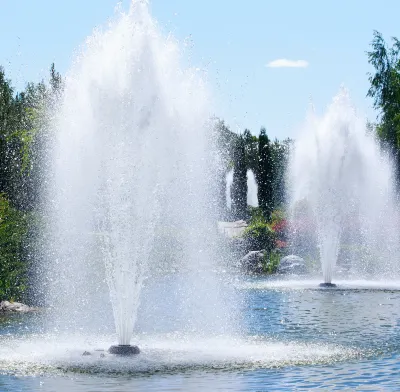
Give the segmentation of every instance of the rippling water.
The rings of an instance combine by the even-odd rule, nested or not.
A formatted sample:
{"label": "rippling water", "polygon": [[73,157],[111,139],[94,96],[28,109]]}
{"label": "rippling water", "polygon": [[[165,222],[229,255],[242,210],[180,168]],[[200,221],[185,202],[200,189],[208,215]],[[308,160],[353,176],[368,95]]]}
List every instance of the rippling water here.
{"label": "rippling water", "polygon": [[[0,319],[0,391],[127,391],[134,390],[157,391],[227,391],[308,390],[314,388],[318,390],[400,390],[399,374],[400,336],[400,283],[339,282],[337,290],[318,289],[315,282],[274,281],[262,279],[252,279],[238,283],[238,290],[245,299],[242,311],[245,327],[241,336],[202,337],[182,336],[174,332],[159,334],[137,333],[135,337],[143,352],[136,358],[115,358],[104,351],[112,342],[112,336],[97,336],[65,335],[61,337],[39,331],[41,315],[16,316]],[[82,357],[83,350],[91,351],[92,356]]]}

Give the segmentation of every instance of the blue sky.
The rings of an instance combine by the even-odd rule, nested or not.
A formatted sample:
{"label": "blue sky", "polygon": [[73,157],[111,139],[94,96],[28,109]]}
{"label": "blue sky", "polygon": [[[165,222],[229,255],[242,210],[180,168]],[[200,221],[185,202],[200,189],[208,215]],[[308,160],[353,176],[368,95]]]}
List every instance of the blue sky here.
{"label": "blue sky", "polygon": [[[263,125],[271,136],[281,138],[295,135],[297,127],[303,122],[310,96],[318,112],[322,112],[343,83],[348,87],[356,107],[371,119],[375,118],[370,99],[365,98],[369,86],[367,72],[371,71],[366,55],[374,28],[383,33],[387,41],[392,36],[400,36],[398,19],[400,4],[399,0],[384,0],[380,2],[368,0],[290,0],[250,0],[246,2],[231,0],[151,0],[152,13],[166,33],[171,32],[181,41],[188,40],[192,41],[191,63],[207,70],[216,101],[215,114],[224,118],[231,128],[240,131],[246,127],[256,134]],[[96,26],[104,25],[113,14],[117,0],[73,0],[56,2],[48,0],[0,0],[0,62],[17,88],[22,88],[27,81],[37,81],[46,75],[52,61],[63,74],[68,68],[75,50]],[[267,67],[267,64],[279,59],[299,61],[300,67]],[[130,0],[121,1],[123,8],[128,8]]]}

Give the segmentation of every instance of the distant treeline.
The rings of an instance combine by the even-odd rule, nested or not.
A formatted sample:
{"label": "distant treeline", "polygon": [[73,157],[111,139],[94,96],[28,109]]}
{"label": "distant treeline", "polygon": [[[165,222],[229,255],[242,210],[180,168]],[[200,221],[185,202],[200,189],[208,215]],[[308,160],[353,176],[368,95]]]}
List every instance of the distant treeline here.
{"label": "distant treeline", "polygon": [[42,190],[45,184],[43,173],[46,168],[46,148],[51,139],[50,126],[51,115],[61,93],[62,87],[62,79],[52,63],[48,82],[42,81],[38,83],[28,83],[24,91],[20,92],[15,92],[11,82],[6,76],[4,71],[0,66],[0,300],[7,299],[25,299],[28,292],[29,282],[32,277],[32,257],[41,219],[40,211]]}
{"label": "distant treeline", "polygon": [[[266,132],[266,128],[261,128],[259,135],[255,136],[246,128],[242,134],[234,133],[220,120],[216,123],[219,148],[223,158],[225,170],[221,179],[220,197],[221,197],[225,219],[247,220],[251,215],[250,209],[247,203],[247,173],[250,169],[254,174],[256,179],[259,208],[267,221],[269,221],[273,210],[282,207],[285,201],[285,176],[292,140],[288,138],[283,141],[276,139],[272,142]],[[231,196],[232,202],[230,212],[226,206],[226,174],[233,169],[233,182],[231,186]]]}

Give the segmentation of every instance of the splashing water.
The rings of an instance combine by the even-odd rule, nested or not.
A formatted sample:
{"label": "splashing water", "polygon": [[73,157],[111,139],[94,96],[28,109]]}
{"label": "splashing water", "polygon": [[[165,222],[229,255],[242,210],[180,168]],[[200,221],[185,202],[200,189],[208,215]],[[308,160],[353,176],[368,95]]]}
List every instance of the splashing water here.
{"label": "splashing water", "polygon": [[[314,113],[310,113],[305,127],[299,136],[291,160],[289,170],[289,183],[291,198],[292,224],[294,229],[293,242],[297,247],[297,251],[306,256],[310,251],[310,244],[315,240],[319,252],[324,282],[331,283],[337,260],[348,268],[347,273],[391,276],[398,271],[397,257],[399,240],[399,222],[396,205],[392,165],[389,158],[381,151],[373,135],[367,132],[364,119],[358,117],[351,103],[347,91],[342,89],[322,117],[317,117]],[[309,230],[308,236],[303,234]]]}
{"label": "splashing water", "polygon": [[247,201],[248,205],[252,206],[253,207],[258,207],[258,195],[257,197],[258,188],[255,176],[252,170],[248,170],[247,173],[247,188],[248,186]]}
{"label": "splashing water", "polygon": [[[258,188],[255,176],[252,170],[248,170],[247,173],[247,204],[253,207],[258,207],[258,199],[257,192]],[[231,210],[232,206],[231,189],[233,182],[233,170],[230,170],[226,176],[226,204],[228,209]]]}
{"label": "splashing water", "polygon": [[227,207],[230,211],[232,208],[231,188],[232,187],[233,181],[233,170],[230,170],[226,175],[226,199]]}
{"label": "splashing water", "polygon": [[171,247],[165,237],[177,239],[181,246],[174,248],[181,272],[186,274],[186,287],[179,287],[177,296],[187,317],[183,328],[221,330],[231,322],[228,309],[219,298],[219,281],[214,263],[215,255],[212,247],[215,228],[212,178],[209,167],[213,163],[208,120],[210,116],[208,92],[198,72],[181,68],[178,44],[170,37],[164,38],[149,13],[147,2],[135,1],[127,14],[118,15],[105,32],[97,31],[90,37],[66,78],[64,97],[54,126],[56,138],[51,159],[53,168],[48,213],[50,223],[48,277],[48,301],[54,309],[56,328],[100,330],[108,321],[107,285],[109,290],[119,345],[129,344],[136,320],[141,290],[151,265],[159,262],[153,248],[161,243],[164,250]]}

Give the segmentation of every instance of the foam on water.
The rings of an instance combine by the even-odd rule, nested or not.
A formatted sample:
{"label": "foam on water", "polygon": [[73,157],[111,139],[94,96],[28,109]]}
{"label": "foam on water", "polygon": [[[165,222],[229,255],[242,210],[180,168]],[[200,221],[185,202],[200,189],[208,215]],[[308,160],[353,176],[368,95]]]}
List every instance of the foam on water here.
{"label": "foam on water", "polygon": [[[320,279],[300,278],[296,279],[290,278],[285,279],[266,279],[242,282],[237,285],[238,288],[243,289],[270,290],[331,290],[326,288],[320,287]],[[332,288],[332,290],[356,290],[381,291],[400,291],[400,281],[396,280],[391,281],[385,280],[361,280],[363,279],[355,280],[335,280],[336,287]]]}
{"label": "foam on water", "polygon": [[[135,336],[135,340],[140,341],[141,355],[129,358],[120,358],[100,350],[107,349],[111,336],[98,337],[66,336],[40,336],[24,337],[20,339],[3,337],[0,346],[0,366],[3,372],[19,374],[40,374],[66,372],[110,374],[126,374],[137,375],[163,372],[167,373],[197,370],[273,368],[291,365],[320,364],[346,360],[359,356],[361,352],[333,345],[294,343],[280,343],[256,337],[247,339],[220,337],[194,340],[190,335],[169,334],[160,336]],[[82,356],[83,351],[89,351],[92,355]]]}

